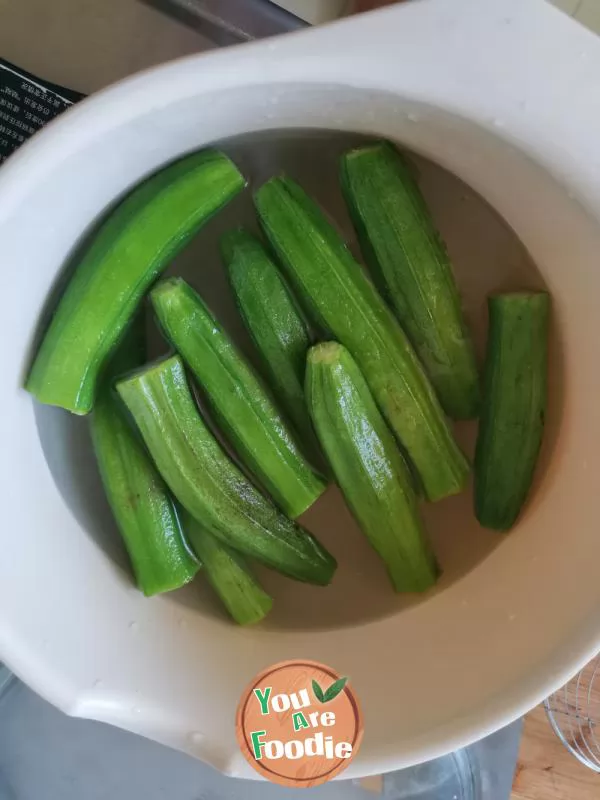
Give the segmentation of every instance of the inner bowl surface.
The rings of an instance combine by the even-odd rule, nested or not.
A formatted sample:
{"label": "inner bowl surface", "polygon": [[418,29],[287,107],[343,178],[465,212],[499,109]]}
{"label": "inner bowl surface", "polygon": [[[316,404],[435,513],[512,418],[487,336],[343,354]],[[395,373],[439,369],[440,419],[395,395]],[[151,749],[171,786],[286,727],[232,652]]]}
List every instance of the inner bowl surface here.
{"label": "inner bowl surface", "polygon": [[[334,553],[340,565],[332,585],[325,590],[291,581],[261,568],[261,580],[275,599],[274,609],[262,626],[275,630],[312,629],[354,626],[396,613],[446,590],[502,544],[504,537],[480,527],[474,516],[471,490],[437,504],[422,504],[424,516],[444,576],[433,592],[423,596],[394,594],[382,564],[354,522],[338,490],[332,486],[301,521]],[[168,271],[191,282],[259,370],[260,364],[234,303],[219,254],[220,234],[241,224],[259,233],[251,194],[265,179],[283,172],[295,178],[319,201],[360,260],[360,253],[339,187],[338,164],[342,153],[369,140],[364,136],[323,131],[273,131],[229,140],[217,145],[232,157],[249,181],[249,188],[211,221]],[[469,324],[475,336],[479,358],[483,362],[487,329],[487,295],[493,292],[544,288],[543,279],[516,235],[493,209],[464,183],[432,161],[412,155],[412,163],[431,210],[449,248]],[[83,530],[129,575],[127,560],[104,497],[90,444],[87,421],[57,409],[36,405],[36,419],[42,447],[59,490]],[[182,604],[200,614],[209,615],[230,624],[202,577],[167,599]],[[535,495],[550,454],[560,415],[560,394],[552,391],[543,458],[537,474]],[[152,312],[147,303],[150,356],[159,356],[170,350],[152,322]],[[471,422],[455,425],[458,439],[470,457],[473,453],[477,424]],[[562,386],[557,346],[552,347],[551,386]]]}

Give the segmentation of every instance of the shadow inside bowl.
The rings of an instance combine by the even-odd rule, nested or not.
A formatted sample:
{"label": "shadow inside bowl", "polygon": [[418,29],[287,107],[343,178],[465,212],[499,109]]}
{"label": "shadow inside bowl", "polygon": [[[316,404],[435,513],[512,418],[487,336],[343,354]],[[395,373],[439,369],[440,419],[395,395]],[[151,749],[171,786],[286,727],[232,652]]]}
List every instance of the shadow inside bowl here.
{"label": "shadow inside bowl", "polygon": [[[240,225],[258,231],[250,192],[273,174],[285,172],[298,179],[320,203],[358,256],[358,245],[337,184],[339,154],[363,141],[365,137],[322,131],[256,134],[221,143],[248,178],[251,186],[203,229],[189,247],[177,258],[166,274],[179,274],[189,281],[201,294],[249,359],[260,369],[259,361],[239,316],[219,256],[219,237],[227,230]],[[384,569],[354,522],[337,488],[332,486],[301,520],[335,555],[340,565],[332,585],[324,589],[300,584],[258,567],[257,572],[275,600],[273,612],[263,624],[266,628],[291,630],[325,629],[356,625],[397,613],[431,596],[394,595]],[[451,255],[466,314],[475,339],[478,356],[483,361],[487,329],[487,295],[495,291],[544,288],[544,281],[517,236],[484,200],[453,175],[423,158],[412,156],[423,191]],[[127,558],[102,490],[91,447],[87,421],[56,409],[36,405],[36,418],[41,444],[58,488],[85,535],[90,536],[119,569],[129,569]],[[435,593],[442,592],[480,564],[504,541],[504,536],[481,528],[473,516],[471,489],[461,495],[423,508],[426,525],[443,572]],[[550,396],[545,440],[530,503],[540,497],[560,422],[562,403],[562,351],[556,324],[551,335]],[[191,607],[198,613],[226,620],[225,615],[201,576],[190,586],[171,594],[168,601]],[[457,438],[469,456],[473,453],[477,429],[475,422],[456,425]],[[154,358],[168,349],[151,322],[149,328],[149,355]],[[518,535],[518,525],[511,535]]]}

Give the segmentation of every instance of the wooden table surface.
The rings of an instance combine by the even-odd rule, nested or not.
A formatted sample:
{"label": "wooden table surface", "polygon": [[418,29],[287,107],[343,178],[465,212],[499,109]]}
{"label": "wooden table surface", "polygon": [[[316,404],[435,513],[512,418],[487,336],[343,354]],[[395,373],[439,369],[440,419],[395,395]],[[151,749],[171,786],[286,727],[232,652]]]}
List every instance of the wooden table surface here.
{"label": "wooden table surface", "polygon": [[526,717],[523,738],[515,778],[511,800],[598,800],[600,796],[600,776],[581,764],[572,756],[558,739],[550,726],[543,708],[539,706]]}

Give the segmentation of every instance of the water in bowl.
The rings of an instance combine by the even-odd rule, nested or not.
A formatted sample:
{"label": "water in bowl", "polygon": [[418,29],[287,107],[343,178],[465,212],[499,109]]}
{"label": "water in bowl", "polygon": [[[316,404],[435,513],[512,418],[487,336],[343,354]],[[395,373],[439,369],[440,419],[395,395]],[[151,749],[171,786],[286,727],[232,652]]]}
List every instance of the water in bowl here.
{"label": "water in bowl", "polygon": [[[238,314],[219,255],[219,238],[226,230],[242,225],[258,232],[251,191],[272,175],[285,172],[296,179],[315,197],[360,259],[356,239],[340,192],[337,173],[340,153],[366,140],[361,136],[321,131],[299,132],[270,132],[241,137],[220,144],[248,178],[249,188],[208,224],[166,273],[183,276],[198,290],[244,352],[259,367],[258,360]],[[337,557],[340,566],[334,581],[326,590],[293,582],[267,570],[259,569],[261,579],[276,600],[272,614],[263,624],[274,629],[324,629],[358,624],[400,612],[424,598],[393,594],[384,569],[352,519],[338,490],[333,486],[301,519]],[[447,244],[480,360],[484,352],[487,326],[486,296],[495,291],[544,288],[543,279],[520,241],[499,215],[478,195],[457,178],[434,163],[410,154],[418,179],[437,224]],[[81,525],[83,535],[92,536],[114,561],[116,568],[128,570],[127,559],[101,490],[90,447],[86,420],[50,408],[38,407],[37,418],[41,441],[58,488]],[[504,539],[499,535],[481,528],[473,517],[471,491],[422,509],[443,574],[434,592],[442,592],[488,556]],[[560,409],[560,352],[554,340],[550,384],[551,388],[546,439],[537,480],[540,484],[551,449]],[[183,603],[203,614],[224,616],[202,578],[168,597],[168,602]],[[476,422],[456,424],[456,435],[467,453],[472,456],[476,433]],[[149,351],[154,358],[170,351],[148,314]]]}

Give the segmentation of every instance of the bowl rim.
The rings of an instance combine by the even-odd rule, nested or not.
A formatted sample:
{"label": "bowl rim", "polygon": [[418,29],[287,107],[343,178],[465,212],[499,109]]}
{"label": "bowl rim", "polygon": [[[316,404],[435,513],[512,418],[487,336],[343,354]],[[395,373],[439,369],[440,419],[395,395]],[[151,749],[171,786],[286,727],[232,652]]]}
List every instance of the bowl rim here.
{"label": "bowl rim", "polygon": [[[519,0],[490,0],[484,4],[466,0],[422,0],[326,26],[220,52],[187,57],[136,75],[80,103],[37,135],[4,165],[0,179],[0,230],[39,183],[55,172],[62,161],[90,146],[108,131],[126,125],[157,106],[157,96],[166,98],[164,105],[243,86],[295,84],[348,86],[359,90],[380,90],[432,105],[489,130],[493,119],[502,117],[502,128],[492,134],[516,147],[557,181],[569,184],[596,219],[600,219],[600,190],[586,168],[598,148],[593,122],[598,120],[585,89],[594,87],[600,65],[600,43],[590,34],[540,0],[523,5]],[[343,777],[358,777],[390,771],[433,758],[464,746],[512,722],[573,676],[600,648],[600,625],[589,619],[566,651],[553,655],[553,663],[542,679],[533,672],[507,700],[505,693],[491,700],[483,715],[466,714],[438,730],[428,741],[416,739],[411,751],[394,752],[394,744],[360,759]],[[37,691],[71,714],[99,718],[136,730],[132,722],[117,713],[89,705],[82,687],[68,686],[58,671],[42,679],[40,670],[30,667],[41,644],[21,641],[15,631],[0,624],[0,644],[8,665]],[[525,69],[533,70],[536,85],[552,88],[552,102],[521,108],[522,76]],[[227,771],[250,778],[236,753],[221,759],[175,744]],[[456,172],[478,190],[487,185],[472,166],[450,159],[438,162]],[[494,98],[483,97],[480,86],[469,84],[470,61],[475,59],[487,82],[499,88]],[[534,28],[554,41],[556,48],[537,47],[528,33]],[[1,474],[9,480],[10,459],[0,453]],[[443,75],[431,66],[431,53],[446,65]],[[506,46],[511,46],[512,60],[508,70],[505,61]],[[411,79],[402,76],[404,66],[411,63]],[[587,52],[584,65],[574,57]],[[566,103],[571,110],[568,121],[563,112]]]}

